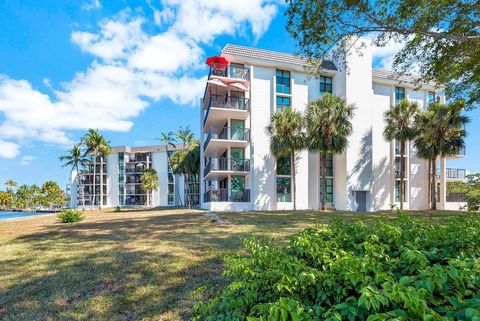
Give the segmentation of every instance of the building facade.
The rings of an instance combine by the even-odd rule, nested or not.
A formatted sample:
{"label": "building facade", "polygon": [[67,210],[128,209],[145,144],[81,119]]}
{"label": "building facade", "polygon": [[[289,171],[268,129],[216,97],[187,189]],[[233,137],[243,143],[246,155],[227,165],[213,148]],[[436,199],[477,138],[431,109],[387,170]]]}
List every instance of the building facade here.
{"label": "building facade", "polygon": [[[309,102],[327,92],[340,96],[356,107],[353,123],[353,133],[349,138],[349,144],[345,153],[328,156],[327,165],[326,198],[331,208],[354,211],[373,211],[390,209],[392,205],[399,205],[400,181],[399,174],[400,152],[398,143],[385,141],[383,134],[385,126],[384,113],[403,98],[417,102],[423,110],[433,101],[445,102],[445,96],[429,84],[417,89],[412,77],[400,77],[391,72],[372,68],[372,50],[369,41],[365,40],[360,52],[354,49],[347,57],[346,67],[330,60],[322,62],[322,76],[312,77],[308,72],[308,64],[305,59],[293,55],[234,45],[226,45],[220,54],[229,65],[212,65],[207,80],[204,98],[201,103],[201,207],[210,210],[287,210],[293,208],[291,185],[291,165],[287,159],[276,160],[270,153],[269,143],[270,139],[265,129],[273,112],[283,108],[291,108],[303,112]],[[322,196],[320,186],[320,158],[318,152],[302,151],[298,153],[296,180],[297,192],[297,209],[319,209]],[[428,162],[417,157],[413,143],[408,143],[406,149],[406,162],[404,200],[404,209],[427,209],[429,205]],[[447,175],[447,159],[439,159],[440,174],[436,179],[439,192],[438,209],[458,209],[463,206],[463,202],[448,202],[446,189]]]}
{"label": "building facade", "polygon": [[[112,153],[108,155],[101,166],[100,159],[97,159],[95,171],[93,159],[79,174],[72,172],[71,183],[71,207],[82,207],[82,198],[85,202],[86,209],[90,207],[93,201],[93,181],[95,177],[95,195],[94,208],[99,207],[100,198],[102,201],[102,207],[134,207],[157,206],[180,206],[185,205],[186,201],[191,199],[193,206],[197,206],[199,202],[199,175],[189,175],[187,186],[183,175],[173,174],[169,165],[165,146],[132,147],[123,146],[112,148]],[[140,177],[146,169],[154,169],[158,174],[159,188],[151,193],[150,204],[148,204],[148,195],[141,187]],[[175,150],[170,147],[168,153],[172,154]],[[180,144],[177,149],[181,148]]]}

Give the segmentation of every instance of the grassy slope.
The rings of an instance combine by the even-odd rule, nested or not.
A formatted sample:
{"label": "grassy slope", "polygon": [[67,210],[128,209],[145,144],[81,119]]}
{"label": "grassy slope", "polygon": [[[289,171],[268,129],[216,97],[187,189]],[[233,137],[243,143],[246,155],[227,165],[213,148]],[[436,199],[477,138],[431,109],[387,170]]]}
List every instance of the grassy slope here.
{"label": "grassy slope", "polygon": [[[176,210],[151,211],[120,213],[87,213],[85,221],[69,225],[57,223],[54,216],[0,222],[0,320],[170,320],[188,320],[192,306],[198,298],[190,294],[194,289],[204,286],[220,285],[222,281],[223,256],[237,252],[242,246],[241,238],[253,235],[260,235],[281,240],[304,227],[328,222],[332,214],[307,212],[227,213],[220,215],[236,225],[222,225],[211,222],[199,212]],[[379,214],[353,214],[343,213],[344,218],[358,217],[368,220]],[[436,212],[433,219],[438,222],[455,213]],[[424,212],[413,214],[423,219],[429,215]]]}

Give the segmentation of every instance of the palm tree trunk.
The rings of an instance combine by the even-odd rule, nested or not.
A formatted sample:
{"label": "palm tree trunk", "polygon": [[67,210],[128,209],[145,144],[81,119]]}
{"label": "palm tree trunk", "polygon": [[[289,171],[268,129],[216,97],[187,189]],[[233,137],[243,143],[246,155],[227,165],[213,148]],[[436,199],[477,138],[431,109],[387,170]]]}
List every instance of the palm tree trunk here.
{"label": "palm tree trunk", "polygon": [[[428,160],[428,189],[427,187],[428,193],[428,198],[427,198],[429,203],[431,203],[431,190],[432,178],[431,171],[432,173],[431,166],[431,160]],[[427,204],[430,205],[429,208],[431,205],[431,204]]]}
{"label": "palm tree trunk", "polygon": [[96,195],[96,155],[94,155],[93,170],[93,192],[92,190],[93,201],[91,201],[91,209],[92,211],[94,206]]}
{"label": "palm tree trunk", "polygon": [[327,154],[323,152],[321,154],[321,174],[322,182],[321,186],[322,192],[321,209],[324,210],[326,210],[326,162]]}
{"label": "palm tree trunk", "polygon": [[403,194],[404,189],[403,185],[404,185],[404,147],[405,142],[401,140],[400,145],[400,193],[399,191],[400,210],[403,210],[403,205],[404,199],[403,201],[404,192]]}
{"label": "palm tree trunk", "polygon": [[291,159],[292,177],[292,183],[293,201],[293,210],[296,210],[296,172],[295,155],[295,151],[292,147],[291,152]]}
{"label": "palm tree trunk", "polygon": [[432,201],[431,208],[432,210],[436,210],[436,159],[432,159],[432,175],[431,194],[431,203]]}
{"label": "palm tree trunk", "polygon": [[103,201],[103,156],[101,156],[100,159],[100,194],[99,207],[100,211],[102,209]]}

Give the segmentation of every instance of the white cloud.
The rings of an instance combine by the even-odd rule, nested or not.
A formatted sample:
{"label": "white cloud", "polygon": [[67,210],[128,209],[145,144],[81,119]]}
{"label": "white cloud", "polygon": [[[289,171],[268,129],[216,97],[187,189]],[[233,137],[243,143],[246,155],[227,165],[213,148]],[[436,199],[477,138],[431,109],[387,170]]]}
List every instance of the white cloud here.
{"label": "white cloud", "polygon": [[29,155],[25,155],[24,157],[23,155],[20,161],[20,164],[26,166],[26,165],[30,165],[33,160],[37,159],[37,157],[35,156]]}
{"label": "white cloud", "polygon": [[102,6],[99,0],[93,0],[88,3],[85,3],[82,7],[82,9],[87,10],[100,9]]}
{"label": "white cloud", "polygon": [[0,157],[10,159],[14,158],[19,154],[19,150],[20,146],[17,144],[3,140],[0,139]]}
{"label": "white cloud", "polygon": [[[125,10],[113,18],[100,21],[98,32],[75,31],[71,35],[71,41],[84,52],[92,55],[95,59],[85,71],[77,73],[71,81],[59,84],[50,96],[36,89],[26,80],[17,80],[0,74],[0,113],[4,120],[0,120],[0,157],[13,158],[19,154],[20,142],[32,140],[56,144],[64,146],[73,144],[70,131],[91,128],[110,131],[129,131],[133,124],[133,120],[153,101],[169,99],[178,104],[196,106],[205,88],[204,61],[204,47],[219,35],[234,35],[249,29],[254,37],[258,38],[265,32],[277,10],[277,4],[271,0],[224,1],[214,0],[164,0],[162,10],[154,9],[154,21],[149,21],[146,17],[133,14],[131,10]],[[146,33],[144,26],[148,24],[166,25],[156,34]],[[52,88],[50,80],[44,79],[44,85]]]}

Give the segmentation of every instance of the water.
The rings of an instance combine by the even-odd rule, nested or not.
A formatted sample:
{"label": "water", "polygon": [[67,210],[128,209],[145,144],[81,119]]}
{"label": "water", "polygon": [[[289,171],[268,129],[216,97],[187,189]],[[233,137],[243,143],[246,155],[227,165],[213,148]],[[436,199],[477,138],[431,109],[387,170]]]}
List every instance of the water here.
{"label": "water", "polygon": [[41,216],[50,213],[40,212],[20,212],[4,211],[0,211],[0,220],[4,220],[14,218],[19,218],[28,217]]}

